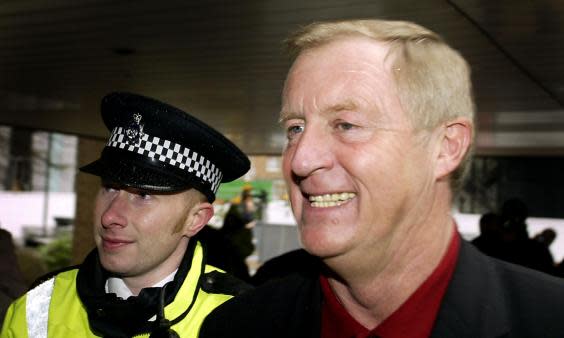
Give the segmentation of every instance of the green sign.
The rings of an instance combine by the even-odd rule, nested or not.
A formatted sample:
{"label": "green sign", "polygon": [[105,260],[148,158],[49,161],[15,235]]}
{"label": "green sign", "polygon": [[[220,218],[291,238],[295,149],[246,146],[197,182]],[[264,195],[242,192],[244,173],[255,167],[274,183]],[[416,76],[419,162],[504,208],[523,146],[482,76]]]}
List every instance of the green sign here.
{"label": "green sign", "polygon": [[251,181],[247,182],[242,180],[237,180],[230,182],[221,184],[218,191],[216,195],[216,199],[220,200],[229,201],[241,195],[244,188],[251,186],[253,191],[253,195],[258,194],[262,191],[266,191],[267,196],[271,196],[272,190],[272,181],[268,180],[259,180]]}

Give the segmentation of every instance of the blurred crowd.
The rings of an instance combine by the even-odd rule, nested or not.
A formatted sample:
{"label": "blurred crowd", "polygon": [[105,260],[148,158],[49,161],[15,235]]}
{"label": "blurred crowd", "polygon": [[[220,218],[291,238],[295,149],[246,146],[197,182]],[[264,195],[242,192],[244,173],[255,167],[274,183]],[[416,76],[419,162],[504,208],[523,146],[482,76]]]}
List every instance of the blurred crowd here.
{"label": "blurred crowd", "polygon": [[564,277],[564,262],[555,262],[550,250],[550,246],[554,241],[557,235],[554,229],[548,228],[530,237],[527,227],[526,219],[529,215],[528,207],[521,199],[513,198],[505,201],[499,212],[489,212],[482,215],[480,219],[480,235],[476,238],[472,242],[478,249],[489,256],[544,272],[553,275]]}

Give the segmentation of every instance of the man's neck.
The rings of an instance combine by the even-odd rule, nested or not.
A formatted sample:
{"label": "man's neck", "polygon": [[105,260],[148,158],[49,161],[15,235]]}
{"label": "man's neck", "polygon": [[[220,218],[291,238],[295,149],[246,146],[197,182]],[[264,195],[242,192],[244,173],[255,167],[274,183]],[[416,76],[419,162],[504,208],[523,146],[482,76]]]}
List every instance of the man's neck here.
{"label": "man's neck", "polygon": [[383,250],[374,252],[369,256],[362,257],[361,253],[355,257],[339,257],[325,260],[325,264],[336,274],[328,277],[329,283],[335,294],[347,311],[360,323],[369,329],[375,327],[401,306],[409,297],[431,274],[440,262],[446,251],[453,235],[454,227],[452,217],[445,212],[426,219],[435,221],[422,223],[412,227],[410,231],[404,233],[402,238],[391,238]]}

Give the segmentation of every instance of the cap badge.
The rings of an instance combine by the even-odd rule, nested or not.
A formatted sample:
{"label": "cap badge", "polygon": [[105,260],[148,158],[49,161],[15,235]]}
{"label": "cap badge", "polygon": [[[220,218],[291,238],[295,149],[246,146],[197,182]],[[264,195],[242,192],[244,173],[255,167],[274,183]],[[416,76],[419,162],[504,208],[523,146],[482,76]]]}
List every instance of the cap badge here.
{"label": "cap badge", "polygon": [[142,117],[139,113],[134,113],[132,119],[133,119],[125,131],[127,138],[126,142],[133,145],[138,145],[141,139],[144,135],[143,129],[144,125],[141,121]]}

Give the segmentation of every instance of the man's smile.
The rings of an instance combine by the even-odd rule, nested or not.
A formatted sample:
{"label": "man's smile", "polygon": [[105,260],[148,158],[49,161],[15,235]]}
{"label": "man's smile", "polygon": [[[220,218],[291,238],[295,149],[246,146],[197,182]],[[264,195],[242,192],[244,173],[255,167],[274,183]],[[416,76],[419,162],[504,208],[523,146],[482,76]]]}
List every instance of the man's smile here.
{"label": "man's smile", "polygon": [[356,193],[350,192],[342,192],[340,193],[336,193],[317,195],[310,195],[308,198],[311,203],[311,206],[317,208],[323,208],[339,206],[356,197]]}

